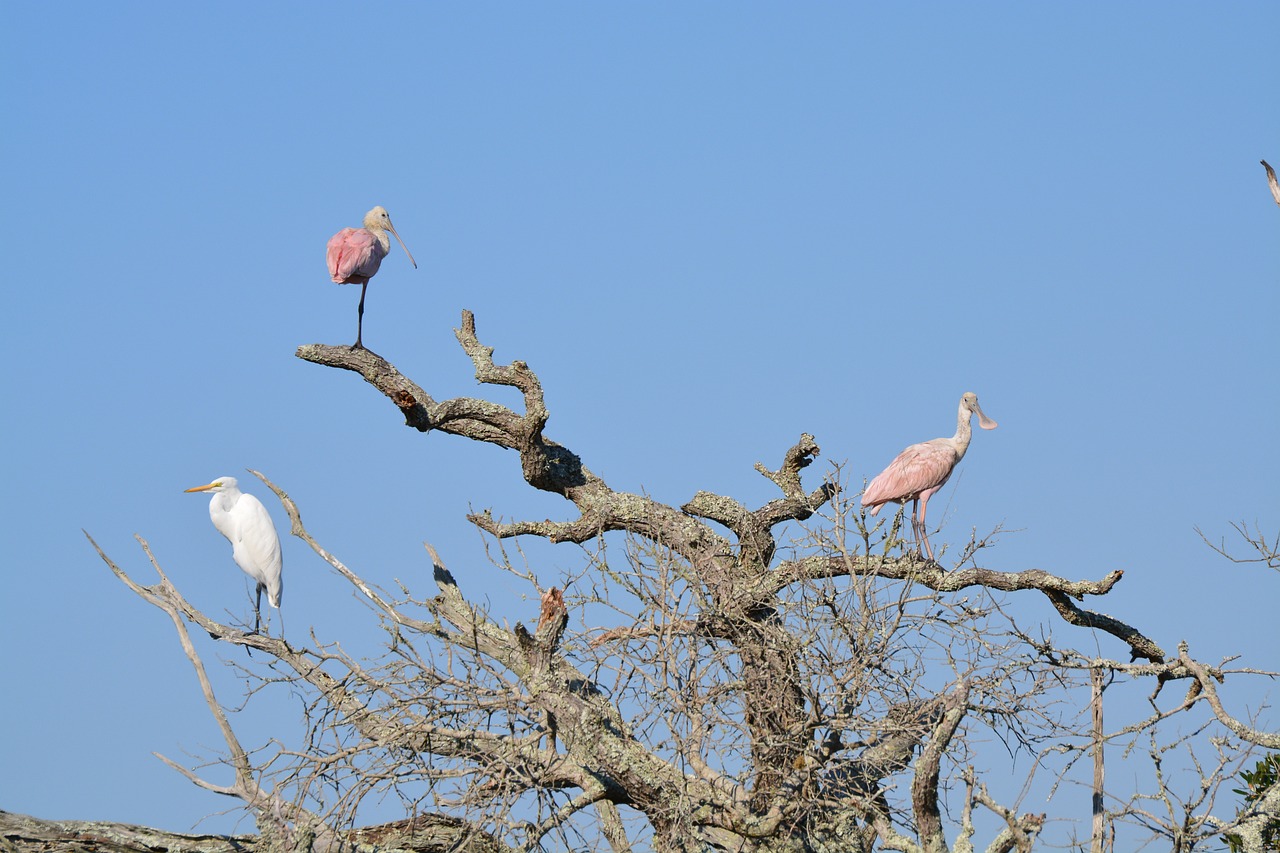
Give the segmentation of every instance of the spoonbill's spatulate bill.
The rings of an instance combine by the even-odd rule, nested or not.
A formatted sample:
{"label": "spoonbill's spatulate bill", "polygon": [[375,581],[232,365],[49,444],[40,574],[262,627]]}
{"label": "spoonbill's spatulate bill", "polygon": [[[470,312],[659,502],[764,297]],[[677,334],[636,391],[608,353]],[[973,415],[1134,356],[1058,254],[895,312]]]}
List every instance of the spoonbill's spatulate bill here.
{"label": "spoonbill's spatulate bill", "polygon": [[376,206],[365,215],[362,228],[344,228],[329,239],[326,253],[328,269],[333,281],[340,284],[357,283],[363,285],[358,310],[358,331],[356,341],[352,348],[362,348],[362,324],[365,296],[369,280],[378,272],[382,259],[389,253],[390,243],[388,232],[394,235],[415,268],[416,262],[393,225],[386,209],[380,206]]}
{"label": "spoonbill's spatulate bill", "polygon": [[876,515],[884,503],[913,501],[914,509],[912,521],[917,543],[923,542],[930,561],[934,560],[925,525],[925,516],[928,500],[946,483],[955,467],[965,455],[971,439],[971,415],[977,413],[982,429],[996,429],[997,423],[986,416],[980,408],[976,394],[964,393],[959,406],[956,435],[912,445],[904,450],[878,475],[869,483],[862,497],[862,505],[870,510],[870,515]]}
{"label": "spoonbill's spatulate bill", "polygon": [[213,492],[209,510],[211,519],[216,529],[232,543],[233,559],[240,568],[256,582],[255,615],[255,634],[259,629],[261,620],[260,611],[261,595],[265,588],[271,607],[280,608],[282,592],[282,557],[279,537],[269,514],[261,502],[251,494],[240,492],[236,478],[221,477],[206,485],[190,488],[186,492]]}

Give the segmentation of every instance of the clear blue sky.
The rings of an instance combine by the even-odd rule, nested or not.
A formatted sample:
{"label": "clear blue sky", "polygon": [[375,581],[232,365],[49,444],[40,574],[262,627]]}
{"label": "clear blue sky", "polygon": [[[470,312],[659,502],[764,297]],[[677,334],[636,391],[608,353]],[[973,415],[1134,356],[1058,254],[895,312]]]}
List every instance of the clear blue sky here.
{"label": "clear blue sky", "polygon": [[[404,428],[394,408],[355,377],[297,361],[296,345],[353,341],[358,290],[328,282],[323,242],[374,204],[386,205],[420,268],[394,247],[368,295],[364,340],[438,397],[478,393],[515,405],[515,395],[477,387],[451,332],[467,307],[500,360],[524,359],[542,376],[552,414],[548,431],[614,486],[681,503],[702,487],[757,504],[774,496],[752,463],[771,464],[806,430],[860,484],[909,443],[952,433],[957,398],[972,389],[1001,428],[977,435],[961,470],[933,504],[937,546],[1001,524],[1010,530],[986,564],[1092,578],[1123,567],[1126,579],[1098,608],[1136,623],[1170,650],[1184,637],[1203,660],[1239,652],[1249,665],[1277,668],[1279,578],[1225,563],[1201,544],[1192,527],[1222,536],[1233,519],[1280,530],[1279,216],[1258,159],[1280,164],[1280,4],[770,4],[750,3],[7,4],[0,42],[5,130],[0,134],[9,276],[3,346],[5,588],[0,600],[0,808],[48,817],[116,819],[182,830],[231,803],[195,788],[150,755],[210,755],[221,743],[167,619],[122,588],[87,546],[84,527],[138,579],[153,578],[131,535],[141,533],[187,596],[212,614],[247,612],[241,576],[191,486],[257,467],[289,491],[324,544],[372,580],[430,589],[422,539],[433,541],[469,592],[514,624],[538,609],[485,561],[481,539],[462,517],[471,505],[510,517],[569,517],[566,507],[523,486],[514,455]],[[301,542],[285,540],[287,627],[345,640],[370,618]],[[286,702],[237,715],[249,745],[296,726],[296,707]],[[571,548],[538,550],[534,569],[548,585],[579,564]],[[223,701],[235,703],[239,683],[213,664]],[[1054,632],[1087,648],[1092,641],[1060,625]]]}

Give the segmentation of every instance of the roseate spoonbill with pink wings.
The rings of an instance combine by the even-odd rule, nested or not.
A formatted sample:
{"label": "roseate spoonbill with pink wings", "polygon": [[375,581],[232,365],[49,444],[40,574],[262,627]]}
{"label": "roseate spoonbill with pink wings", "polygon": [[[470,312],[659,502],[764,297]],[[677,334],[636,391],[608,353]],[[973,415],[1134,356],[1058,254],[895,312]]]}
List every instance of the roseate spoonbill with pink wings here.
{"label": "roseate spoonbill with pink wings", "polygon": [[326,256],[328,268],[333,281],[340,284],[359,283],[362,287],[358,311],[358,334],[353,349],[363,349],[362,339],[362,321],[366,289],[369,281],[378,271],[382,260],[389,252],[390,241],[387,235],[388,231],[396,237],[415,269],[417,265],[411,253],[392,224],[386,209],[380,206],[376,206],[365,215],[362,228],[344,228],[328,240]]}
{"label": "roseate spoonbill with pink wings", "polygon": [[971,439],[971,415],[977,413],[982,429],[994,429],[998,424],[986,416],[980,407],[976,394],[969,392],[963,395],[959,405],[957,431],[953,437],[936,439],[912,445],[901,452],[865,489],[862,498],[862,505],[870,510],[870,515],[876,515],[883,504],[890,502],[905,504],[910,499],[913,503],[913,528],[917,541],[917,554],[921,540],[932,562],[934,556],[928,541],[925,520],[928,500],[947,482],[953,470],[965,455]]}
{"label": "roseate spoonbill with pink wings", "polygon": [[185,489],[188,493],[213,492],[209,508],[210,516],[215,528],[232,544],[234,562],[256,582],[255,615],[255,634],[261,624],[260,607],[262,591],[267,591],[270,606],[280,609],[282,590],[282,558],[279,538],[269,514],[261,502],[251,494],[240,492],[236,478],[223,476],[206,485]]}

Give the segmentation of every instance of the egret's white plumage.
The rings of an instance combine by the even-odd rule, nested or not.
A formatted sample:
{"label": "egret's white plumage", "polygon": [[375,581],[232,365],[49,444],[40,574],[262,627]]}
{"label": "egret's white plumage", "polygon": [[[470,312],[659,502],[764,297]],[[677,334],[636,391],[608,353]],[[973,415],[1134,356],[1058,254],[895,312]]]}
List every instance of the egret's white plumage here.
{"label": "egret's white plumage", "polygon": [[236,478],[221,477],[206,485],[190,488],[186,492],[213,492],[209,510],[214,527],[232,543],[233,558],[238,566],[256,582],[255,615],[255,633],[259,628],[261,594],[265,588],[271,607],[280,608],[282,591],[282,557],[279,537],[269,514],[261,502],[251,494],[240,492]]}

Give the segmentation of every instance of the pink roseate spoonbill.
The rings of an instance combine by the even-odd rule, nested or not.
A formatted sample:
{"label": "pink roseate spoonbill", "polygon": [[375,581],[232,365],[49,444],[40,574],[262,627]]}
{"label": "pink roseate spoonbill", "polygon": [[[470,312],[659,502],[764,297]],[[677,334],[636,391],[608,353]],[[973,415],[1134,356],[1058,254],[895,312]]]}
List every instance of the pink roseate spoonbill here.
{"label": "pink roseate spoonbill", "polygon": [[261,623],[260,606],[262,591],[267,591],[270,606],[280,609],[282,590],[282,559],[280,543],[276,529],[265,507],[255,496],[239,491],[237,479],[231,477],[221,477],[208,484],[186,489],[186,493],[213,492],[209,508],[210,516],[215,528],[232,544],[234,561],[256,584],[255,615],[254,633],[258,632]]}
{"label": "pink roseate spoonbill", "polygon": [[333,281],[340,284],[362,284],[361,295],[358,310],[358,329],[357,340],[351,349],[363,349],[362,339],[362,321],[366,291],[369,280],[378,272],[382,259],[389,253],[390,243],[387,233],[394,235],[416,270],[416,261],[392,224],[387,210],[380,206],[376,206],[365,215],[362,228],[344,228],[329,239],[326,253],[328,269]]}
{"label": "pink roseate spoonbill", "polygon": [[963,459],[971,440],[971,415],[977,413],[982,429],[996,429],[997,423],[986,416],[980,407],[976,394],[969,392],[963,395],[959,405],[957,431],[952,438],[939,438],[908,446],[863,490],[862,503],[874,517],[885,503],[891,502],[904,504],[909,500],[913,502],[913,530],[916,536],[917,552],[922,541],[931,562],[935,559],[927,538],[925,516],[929,499],[946,483],[957,464]]}

